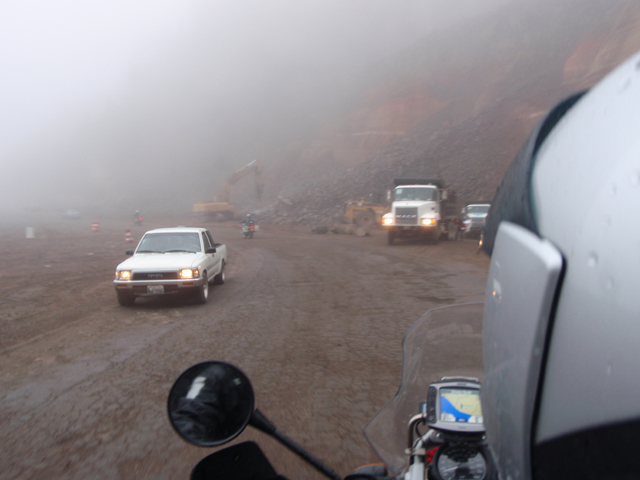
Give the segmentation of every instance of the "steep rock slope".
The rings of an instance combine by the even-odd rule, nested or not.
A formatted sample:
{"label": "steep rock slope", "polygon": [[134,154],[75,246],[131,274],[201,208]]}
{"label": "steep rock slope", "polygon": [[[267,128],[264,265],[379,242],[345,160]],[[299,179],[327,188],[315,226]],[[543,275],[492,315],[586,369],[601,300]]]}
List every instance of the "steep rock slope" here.
{"label": "steep rock slope", "polygon": [[554,103],[572,92],[589,87],[640,47],[640,5],[632,1],[587,2],[572,0],[561,3],[546,1],[516,6],[449,31],[439,32],[369,70],[360,95],[345,115],[330,125],[312,141],[290,143],[265,162],[270,170],[267,178],[272,200],[278,195],[289,200],[287,209],[269,207],[261,210],[264,220],[286,223],[315,223],[331,221],[341,217],[343,201],[390,189],[393,176],[412,175],[439,175],[460,192],[462,198],[491,198],[506,168],[534,125]]}

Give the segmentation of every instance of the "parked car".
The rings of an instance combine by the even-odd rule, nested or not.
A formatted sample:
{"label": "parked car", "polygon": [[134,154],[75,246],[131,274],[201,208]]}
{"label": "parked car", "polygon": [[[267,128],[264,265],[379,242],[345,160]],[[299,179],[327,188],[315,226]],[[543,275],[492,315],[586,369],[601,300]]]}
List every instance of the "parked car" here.
{"label": "parked car", "polygon": [[178,227],[151,230],[145,233],[134,252],[129,249],[126,253],[132,257],[117,265],[114,284],[118,301],[123,306],[134,305],[136,297],[143,297],[169,295],[192,295],[198,303],[206,303],[209,295],[209,284],[223,284],[225,280],[225,267],[227,260],[227,250],[224,244],[214,242],[209,231],[203,228]]}
{"label": "parked car", "polygon": [[78,220],[82,217],[79,211],[72,209],[68,209],[62,214],[63,218],[68,219],[74,220]]}
{"label": "parked car", "polygon": [[490,203],[476,203],[472,204],[468,204],[463,208],[462,213],[466,230],[465,235],[469,236],[473,235],[479,238],[484,228],[490,207]]}

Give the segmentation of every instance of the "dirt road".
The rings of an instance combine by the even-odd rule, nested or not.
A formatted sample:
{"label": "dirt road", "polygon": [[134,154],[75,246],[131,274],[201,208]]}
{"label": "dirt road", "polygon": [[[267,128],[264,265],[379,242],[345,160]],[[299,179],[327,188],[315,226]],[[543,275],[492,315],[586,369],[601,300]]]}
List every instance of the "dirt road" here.
{"label": "dirt road", "polygon": [[[102,220],[99,233],[92,233],[86,221],[41,221],[34,239],[24,239],[24,226],[0,229],[0,431],[0,479],[141,479],[187,479],[192,465],[211,451],[186,444],[173,431],[166,416],[166,397],[174,379],[191,364],[208,359],[220,359],[239,365],[253,382],[257,406],[281,429],[344,475],[357,465],[377,460],[361,433],[366,422],[397,390],[401,365],[401,342],[404,332],[430,307],[482,299],[489,261],[482,255],[476,255],[474,242],[442,242],[438,245],[406,244],[388,247],[382,231],[368,237],[311,234],[307,228],[263,226],[252,240],[241,239],[237,224],[209,224],[189,218],[152,218],[132,232],[137,241],[146,229],[177,224],[209,227],[216,241],[227,244],[229,255],[226,284],[213,288],[207,305],[160,298],[142,299],[132,308],[119,307],[111,284],[115,266],[124,259],[126,221]],[[309,467],[263,435],[248,429],[237,440],[256,439],[278,471],[290,478],[319,478]]]}

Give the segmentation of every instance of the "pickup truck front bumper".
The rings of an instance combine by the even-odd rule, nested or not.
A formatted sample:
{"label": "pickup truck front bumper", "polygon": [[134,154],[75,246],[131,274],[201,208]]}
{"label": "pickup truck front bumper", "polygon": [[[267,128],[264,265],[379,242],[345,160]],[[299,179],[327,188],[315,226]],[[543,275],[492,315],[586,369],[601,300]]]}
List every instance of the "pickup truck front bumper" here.
{"label": "pickup truck front bumper", "polygon": [[114,285],[116,292],[121,292],[127,294],[138,296],[150,296],[186,293],[191,292],[195,289],[204,285],[204,278],[200,277],[193,279],[140,280],[133,280],[129,281],[115,280]]}

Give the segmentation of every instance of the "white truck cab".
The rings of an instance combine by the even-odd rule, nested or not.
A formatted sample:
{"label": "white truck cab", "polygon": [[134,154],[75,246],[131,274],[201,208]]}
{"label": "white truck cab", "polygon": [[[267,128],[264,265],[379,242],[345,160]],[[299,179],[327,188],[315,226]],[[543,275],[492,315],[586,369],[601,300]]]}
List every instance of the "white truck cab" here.
{"label": "white truck cab", "polygon": [[450,207],[455,203],[455,191],[445,188],[444,181],[438,178],[398,178],[393,180],[396,186],[392,195],[392,206],[391,211],[383,216],[382,225],[388,232],[388,244],[392,245],[396,237],[418,237],[428,240],[432,243],[438,243],[440,236],[449,231],[449,220],[455,216],[455,205],[452,212]]}

